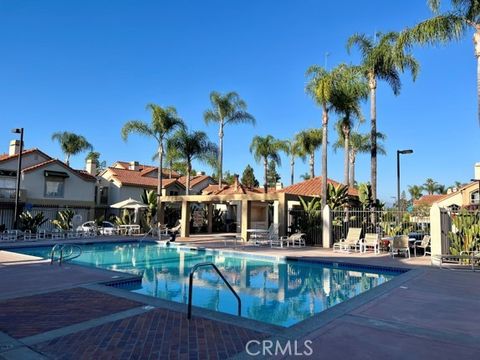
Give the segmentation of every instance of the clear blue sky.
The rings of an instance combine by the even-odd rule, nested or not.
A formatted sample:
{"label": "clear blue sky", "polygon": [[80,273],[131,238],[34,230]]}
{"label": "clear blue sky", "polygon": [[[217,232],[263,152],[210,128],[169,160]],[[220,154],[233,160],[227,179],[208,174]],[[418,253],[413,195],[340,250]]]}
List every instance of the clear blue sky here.
{"label": "clear blue sky", "polygon": [[[180,1],[88,0],[76,1],[0,0],[0,143],[5,152],[12,135],[9,128],[24,126],[26,147],[38,147],[53,156],[62,157],[59,146],[50,139],[53,132],[66,130],[85,135],[109,164],[118,159],[149,162],[156,145],[150,140],[133,136],[126,144],[120,139],[120,130],[124,122],[131,119],[150,120],[144,105],[149,102],[175,106],[191,129],[204,129],[216,143],[218,130],[213,126],[206,127],[201,116],[208,106],[210,90],[237,91],[247,102],[258,123],[255,128],[245,125],[227,128],[225,138],[225,170],[240,173],[248,163],[255,167],[257,178],[261,179],[261,167],[255,163],[248,149],[252,136],[271,134],[279,138],[289,138],[303,128],[320,126],[321,112],[304,92],[306,67],[315,63],[324,65],[325,53],[329,53],[328,66],[357,61],[357,54],[347,55],[345,41],[352,33],[397,30],[431,16],[425,1],[316,1],[312,0],[240,1]],[[379,159],[379,196],[388,202],[395,194],[395,151],[400,148],[413,148],[416,153],[402,158],[403,186],[422,183],[428,176],[449,186],[454,180],[467,181],[473,176],[473,164],[480,159],[479,125],[476,116],[476,66],[471,36],[467,36],[463,41],[443,47],[414,49],[422,68],[416,83],[404,75],[401,95],[396,98],[384,83],[378,87],[378,127],[389,136],[386,145],[388,155]],[[343,154],[329,150],[329,177],[342,180]],[[357,181],[369,181],[369,157],[361,154],[357,162]],[[289,162],[285,157],[280,171],[284,184],[289,182]],[[307,171],[307,165],[297,161],[296,177]],[[83,153],[71,161],[75,167],[83,167]],[[316,171],[320,175],[320,154],[317,154]],[[363,107],[368,120],[368,102]],[[331,144],[335,139],[334,131],[330,131]],[[360,129],[368,130],[366,123]]]}

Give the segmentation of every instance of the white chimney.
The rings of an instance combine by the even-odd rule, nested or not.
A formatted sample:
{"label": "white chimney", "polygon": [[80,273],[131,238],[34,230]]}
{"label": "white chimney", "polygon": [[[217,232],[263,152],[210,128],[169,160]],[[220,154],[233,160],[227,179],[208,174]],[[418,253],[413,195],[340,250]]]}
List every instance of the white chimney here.
{"label": "white chimney", "polygon": [[96,162],[91,159],[87,159],[86,162],[86,171],[90,174],[94,176],[96,176],[97,172],[97,167]]}
{"label": "white chimney", "polygon": [[131,170],[138,171],[139,169],[139,162],[137,161],[131,161],[129,164],[129,170]]}
{"label": "white chimney", "polygon": [[[448,188],[447,190],[447,194],[452,194],[450,193],[454,192],[456,191],[451,189],[453,188]],[[454,187],[453,189],[455,189]]]}
{"label": "white chimney", "polygon": [[474,173],[475,177],[473,177],[477,180],[480,180],[480,162],[475,164],[475,169]]}
{"label": "white chimney", "polygon": [[10,141],[9,150],[9,156],[16,155],[18,155],[20,151],[20,140],[12,140]]}
{"label": "white chimney", "polygon": [[276,190],[280,190],[283,189],[283,183],[281,182],[277,182],[276,185]]}

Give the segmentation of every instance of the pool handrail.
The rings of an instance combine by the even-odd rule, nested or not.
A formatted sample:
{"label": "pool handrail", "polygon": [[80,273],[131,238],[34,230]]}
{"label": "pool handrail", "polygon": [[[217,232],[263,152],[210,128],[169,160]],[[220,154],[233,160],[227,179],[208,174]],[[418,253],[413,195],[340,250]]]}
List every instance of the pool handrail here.
{"label": "pool handrail", "polygon": [[215,264],[211,262],[201,262],[203,263],[198,263],[192,267],[189,276],[189,285],[188,300],[187,319],[189,320],[191,319],[192,307],[193,285],[193,276],[196,270],[201,267],[211,266],[217,273],[224,282],[235,297],[236,297],[238,306],[238,316],[242,317],[241,316],[241,300],[237,293],[230,284]]}
{"label": "pool handrail", "polygon": [[[62,244],[56,243],[58,244],[55,244],[51,251],[51,260],[50,264],[52,265],[55,261],[55,252],[56,251],[58,246],[58,250],[60,253],[60,255],[57,260],[60,267],[62,264],[62,262],[72,260],[79,257],[82,253],[82,247],[76,244]],[[73,251],[74,249],[78,249],[78,254],[73,255]],[[69,254],[65,255],[65,251],[66,249],[71,250]]]}

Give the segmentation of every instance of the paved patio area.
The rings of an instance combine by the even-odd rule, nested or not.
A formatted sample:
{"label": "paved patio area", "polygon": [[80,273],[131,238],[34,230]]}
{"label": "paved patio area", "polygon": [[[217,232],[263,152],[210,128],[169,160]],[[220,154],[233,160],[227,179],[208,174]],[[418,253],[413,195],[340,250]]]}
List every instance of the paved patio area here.
{"label": "paved patio area", "polygon": [[[0,359],[156,359],[167,358],[178,359],[253,358],[243,351],[248,340],[281,342],[297,340],[301,353],[303,341],[310,340],[314,359],[431,359],[471,359],[480,357],[480,314],[478,310],[480,294],[480,273],[437,269],[429,267],[429,258],[393,259],[388,255],[334,253],[329,250],[314,248],[278,249],[247,247],[237,247],[237,251],[269,255],[285,256],[384,266],[409,267],[414,269],[392,281],[339,305],[289,329],[265,326],[251,321],[209,311],[199,311],[190,324],[186,319],[184,305],[173,303],[96,284],[118,278],[119,273],[67,264],[63,267],[49,266],[48,261],[0,250]],[[221,239],[193,239],[184,243],[220,249],[232,249],[232,244]]]}

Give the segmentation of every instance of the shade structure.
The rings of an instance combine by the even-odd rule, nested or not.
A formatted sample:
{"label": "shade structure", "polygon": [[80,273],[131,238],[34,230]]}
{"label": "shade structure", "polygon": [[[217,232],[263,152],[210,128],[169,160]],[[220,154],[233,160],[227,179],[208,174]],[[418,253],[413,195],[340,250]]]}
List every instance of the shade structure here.
{"label": "shade structure", "polygon": [[127,199],[111,205],[112,208],[125,209],[135,209],[137,210],[142,208],[146,208],[149,206],[132,198],[128,198],[130,199]]}

